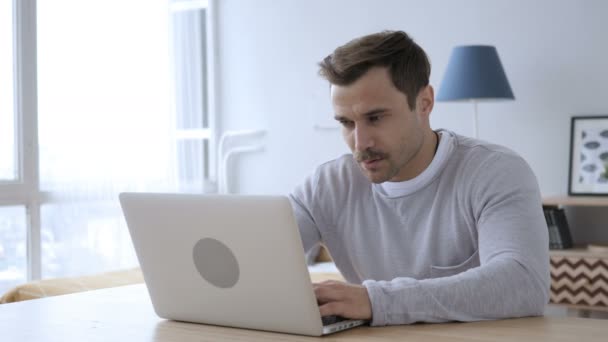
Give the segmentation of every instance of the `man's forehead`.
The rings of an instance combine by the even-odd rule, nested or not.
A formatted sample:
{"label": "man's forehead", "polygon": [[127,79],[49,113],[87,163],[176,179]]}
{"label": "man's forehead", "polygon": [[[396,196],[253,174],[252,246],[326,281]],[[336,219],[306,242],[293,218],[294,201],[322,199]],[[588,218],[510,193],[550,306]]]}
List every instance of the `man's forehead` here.
{"label": "man's forehead", "polygon": [[378,92],[369,91],[369,92],[364,91],[354,92],[350,89],[346,89],[337,87],[335,91],[332,91],[332,97],[331,99],[333,108],[336,115],[363,115],[371,111],[381,109],[389,109],[394,103],[389,94]]}

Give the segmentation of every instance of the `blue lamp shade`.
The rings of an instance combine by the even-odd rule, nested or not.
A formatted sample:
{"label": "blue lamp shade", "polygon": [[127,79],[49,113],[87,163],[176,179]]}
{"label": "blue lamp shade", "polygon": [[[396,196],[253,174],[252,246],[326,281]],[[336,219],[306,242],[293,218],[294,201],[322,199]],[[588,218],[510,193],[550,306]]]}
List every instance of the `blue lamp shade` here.
{"label": "blue lamp shade", "polygon": [[472,45],[474,46],[458,46],[453,49],[446,71],[437,96],[437,101],[479,100],[492,99],[514,99],[514,95],[511,88],[499,58],[496,48],[491,46]]}

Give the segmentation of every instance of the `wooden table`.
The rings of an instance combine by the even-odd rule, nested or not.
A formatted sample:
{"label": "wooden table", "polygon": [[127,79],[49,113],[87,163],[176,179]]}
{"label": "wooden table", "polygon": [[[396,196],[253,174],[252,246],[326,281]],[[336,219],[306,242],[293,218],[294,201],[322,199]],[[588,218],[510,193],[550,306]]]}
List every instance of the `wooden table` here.
{"label": "wooden table", "polygon": [[139,284],[0,305],[0,340],[8,342],[53,341],[69,342],[74,341],[181,341],[306,341],[320,339],[327,341],[494,341],[538,341],[606,341],[608,334],[608,321],[603,320],[576,318],[549,318],[543,317],[469,323],[424,324],[384,327],[360,327],[325,337],[318,338],[169,321],[158,318],[153,311],[145,285]]}

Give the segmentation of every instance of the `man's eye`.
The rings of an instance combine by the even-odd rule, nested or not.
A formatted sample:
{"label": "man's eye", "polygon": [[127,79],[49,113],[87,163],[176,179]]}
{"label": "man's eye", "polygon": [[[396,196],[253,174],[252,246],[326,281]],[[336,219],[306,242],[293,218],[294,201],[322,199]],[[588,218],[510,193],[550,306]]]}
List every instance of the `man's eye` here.
{"label": "man's eye", "polygon": [[369,122],[372,122],[373,123],[378,121],[382,118],[378,115],[375,115],[368,117]]}
{"label": "man's eye", "polygon": [[349,128],[353,126],[353,122],[352,121],[340,120],[339,123],[344,127]]}

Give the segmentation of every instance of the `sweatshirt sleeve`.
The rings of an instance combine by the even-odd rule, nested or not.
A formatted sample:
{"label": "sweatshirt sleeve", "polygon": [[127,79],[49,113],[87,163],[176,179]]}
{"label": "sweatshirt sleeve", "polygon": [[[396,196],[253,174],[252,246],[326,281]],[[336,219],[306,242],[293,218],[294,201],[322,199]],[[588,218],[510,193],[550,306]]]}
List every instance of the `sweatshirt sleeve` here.
{"label": "sweatshirt sleeve", "polygon": [[298,226],[305,253],[309,252],[314,247],[320,243],[321,239],[317,220],[319,216],[315,207],[314,208],[315,202],[314,200],[317,176],[317,172],[310,176],[289,195],[289,197],[294,213],[295,218]]}
{"label": "sweatshirt sleeve", "polygon": [[550,282],[548,244],[548,233],[542,211],[542,201],[535,176],[525,161],[517,156],[499,154],[498,158],[482,164],[471,188],[472,208],[477,223],[480,266],[449,277],[417,280],[413,278],[401,277],[388,281],[367,280],[362,283],[367,289],[372,306],[372,325],[376,326],[422,322],[471,321],[542,315],[549,296]]}

